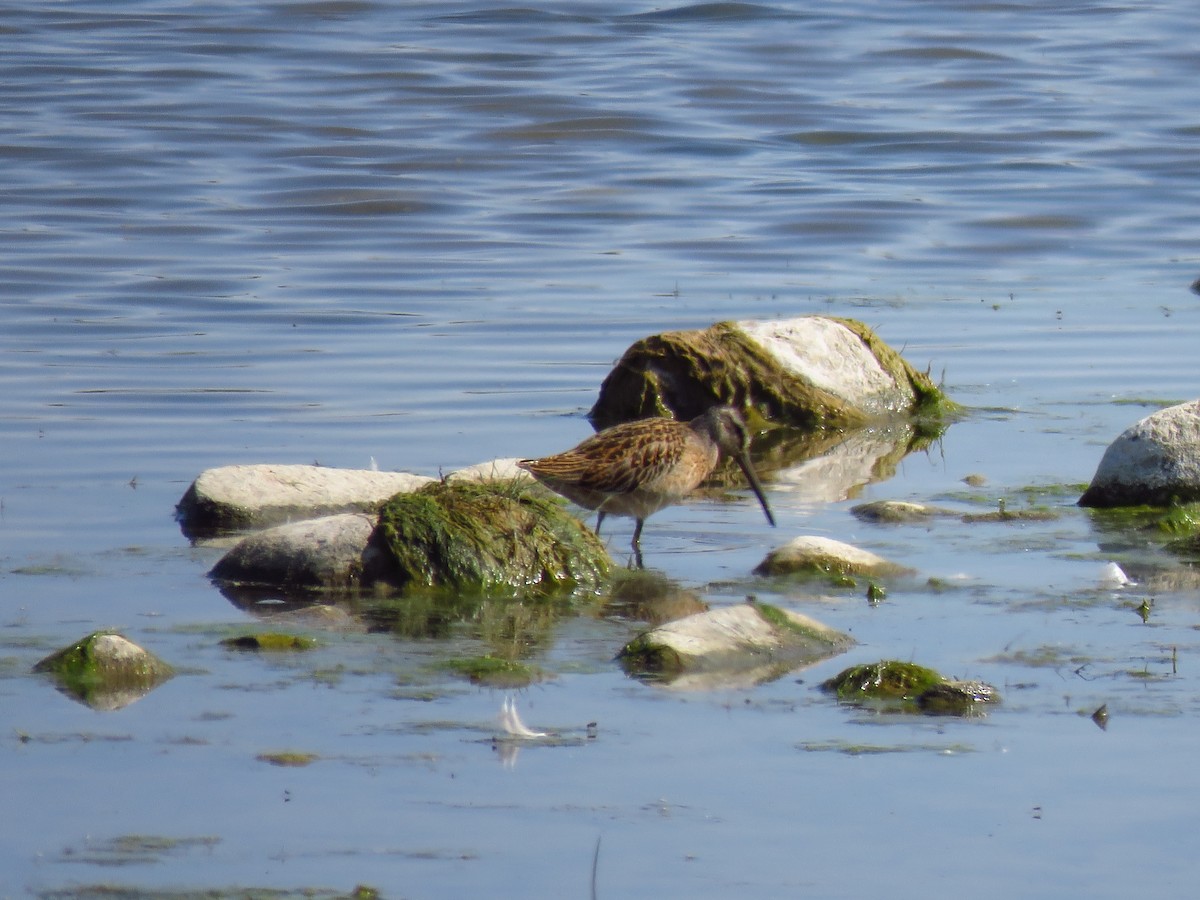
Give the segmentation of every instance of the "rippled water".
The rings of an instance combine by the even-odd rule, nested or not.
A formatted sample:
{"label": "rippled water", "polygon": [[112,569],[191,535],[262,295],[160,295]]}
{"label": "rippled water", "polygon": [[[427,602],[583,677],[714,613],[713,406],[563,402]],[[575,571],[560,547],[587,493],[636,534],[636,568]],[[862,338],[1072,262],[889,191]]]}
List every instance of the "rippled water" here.
{"label": "rippled water", "polygon": [[[65,2],[0,8],[0,674],[9,732],[0,738],[8,816],[0,846],[3,896],[105,882],[145,888],[378,886],[389,897],[585,895],[597,836],[599,896],[1130,895],[1182,895],[1190,880],[1196,652],[1194,592],[1165,592],[1145,625],[1122,598],[1088,592],[1109,546],[1066,496],[1062,521],[1035,529],[884,531],[855,523],[844,507],[773,492],[782,527],[769,533],[753,504],[692,503],[657,516],[646,529],[647,562],[716,603],[741,600],[719,584],[742,576],[772,543],[808,530],[858,542],[940,577],[967,574],[969,589],[946,596],[911,586],[874,610],[856,599],[774,596],[860,638],[854,661],[897,655],[998,684],[1006,706],[982,722],[873,721],[832,705],[811,687],[847,659],[749,691],[682,697],[627,681],[608,662],[631,626],[588,614],[558,622],[535,658],[556,677],[520,698],[527,719],[550,728],[601,724],[596,742],[524,751],[506,767],[487,744],[500,695],[442,682],[428,704],[404,693],[411,671],[448,653],[450,644],[379,637],[347,638],[301,660],[249,660],[214,649],[217,637],[248,623],[203,577],[218,551],[187,546],[171,516],[174,503],[202,468],[239,461],[307,462],[423,471],[564,448],[589,431],[583,416],[612,360],[641,335],[728,319],[825,313],[863,318],[975,413],[865,496],[961,497],[963,475],[984,472],[992,493],[1086,481],[1110,438],[1160,403],[1195,398],[1200,223],[1194,10],[1187,4],[852,2],[831,5],[555,3],[519,8],[462,3]],[[117,626],[187,672],[119,714],[78,708],[26,672],[41,655],[99,626]],[[175,848],[132,860],[111,842],[133,834],[178,838]],[[280,747],[322,754],[308,769],[272,769],[254,756]],[[1079,714],[1105,701],[1115,713],[1106,733]],[[876,743],[902,752],[859,755],[814,749]]]}

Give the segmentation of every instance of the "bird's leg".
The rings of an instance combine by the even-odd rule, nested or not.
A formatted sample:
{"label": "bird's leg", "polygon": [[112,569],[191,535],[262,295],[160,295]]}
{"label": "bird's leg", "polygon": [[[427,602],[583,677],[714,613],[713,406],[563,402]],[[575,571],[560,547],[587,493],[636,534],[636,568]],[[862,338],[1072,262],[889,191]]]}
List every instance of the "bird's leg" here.
{"label": "bird's leg", "polygon": [[631,545],[633,552],[633,557],[630,562],[630,568],[644,569],[644,564],[640,544],[640,538],[644,520],[639,518],[636,522]]}
{"label": "bird's leg", "polygon": [[644,523],[644,519],[638,518],[636,521],[632,539],[632,547],[636,553],[640,553],[640,538]]}
{"label": "bird's leg", "polygon": [[600,535],[600,531],[601,525],[604,520],[606,513],[602,510],[598,512],[597,520],[595,528],[595,532],[598,537]]}

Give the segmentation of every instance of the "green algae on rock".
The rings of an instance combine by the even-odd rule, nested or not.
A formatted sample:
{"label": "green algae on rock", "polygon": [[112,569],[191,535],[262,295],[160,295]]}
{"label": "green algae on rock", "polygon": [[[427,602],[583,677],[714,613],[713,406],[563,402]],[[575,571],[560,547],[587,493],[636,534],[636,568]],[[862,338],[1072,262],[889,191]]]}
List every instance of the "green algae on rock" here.
{"label": "green algae on rock", "polygon": [[805,316],[787,320],[718,323],[703,330],[667,332],[642,339],[629,348],[603,382],[599,397],[588,416],[598,428],[648,416],[671,416],[685,421],[715,405],[733,404],[751,409],[771,423],[809,431],[840,430],[861,427],[871,422],[899,415],[942,422],[959,409],[927,376],[913,368],[860,321],[822,316]]}
{"label": "green algae on rock", "polygon": [[317,645],[317,641],[310,637],[274,632],[262,632],[224,639],[220,642],[222,646],[237,650],[264,651],[289,651],[314,649]]}
{"label": "green algae on rock", "polygon": [[257,755],[256,759],[274,766],[285,767],[305,767],[318,760],[319,756],[314,753],[298,751],[269,751]]}
{"label": "green algae on rock", "polygon": [[98,631],[44,658],[34,666],[33,672],[53,675],[63,692],[94,708],[112,710],[128,705],[174,675],[174,669],[156,656],[116,632]]}
{"label": "green algae on rock", "polygon": [[433,483],[414,492],[396,495],[383,506],[372,544],[379,552],[375,576],[400,588],[444,588],[492,593],[551,593],[598,587],[609,571],[611,560],[596,534],[558,502],[525,482],[481,483],[459,481]]}
{"label": "green algae on rock", "polygon": [[439,663],[438,667],[467,678],[473,684],[502,688],[520,688],[542,680],[544,676],[541,670],[534,666],[518,661],[485,654],[477,657],[448,659]]}
{"label": "green algae on rock", "polygon": [[934,670],[912,663],[890,660],[849,667],[821,684],[821,689],[834,694],[844,703],[877,705],[900,712],[920,712],[933,715],[978,715],[978,704],[999,701],[999,694],[993,687],[981,682],[946,679]]}

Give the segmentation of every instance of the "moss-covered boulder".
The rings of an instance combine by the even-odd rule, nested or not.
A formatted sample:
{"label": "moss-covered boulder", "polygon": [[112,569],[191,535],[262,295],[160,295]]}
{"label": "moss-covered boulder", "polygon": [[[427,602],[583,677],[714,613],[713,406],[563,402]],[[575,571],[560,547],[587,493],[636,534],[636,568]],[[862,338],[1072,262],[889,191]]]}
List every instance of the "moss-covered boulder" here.
{"label": "moss-covered boulder", "polygon": [[900,712],[921,712],[933,715],[979,715],[981,704],[999,702],[999,695],[995,688],[982,682],[946,679],[934,670],[909,662],[884,660],[877,662],[849,667],[821,684],[821,689],[836,695],[840,701],[857,705],[868,705]]}
{"label": "moss-covered boulder", "polygon": [[669,416],[688,421],[714,405],[731,404],[757,411],[768,422],[806,430],[844,430],[898,415],[943,418],[956,408],[924,373],[920,373],[861,322],[815,315],[785,320],[722,322],[703,330],[660,333],[639,341],[628,349],[604,381],[590,417],[597,428],[648,416]]}
{"label": "moss-covered boulder", "polygon": [[1200,501],[1200,399],[1162,409],[1140,420],[1116,438],[1105,451],[1091,482],[1078,501],[1079,505],[1087,507],[1116,507],[1144,505],[1163,506]]}
{"label": "moss-covered boulder", "polygon": [[669,622],[639,635],[622,649],[617,659],[628,674],[691,689],[729,688],[766,681],[845,651],[855,643],[851,637],[802,614],[761,603],[750,603],[711,610]]}
{"label": "moss-covered boulder", "polygon": [[821,536],[804,535],[795,538],[770,552],[756,568],[755,574],[768,576],[799,575],[821,577],[851,577],[855,576],[888,577],[909,574],[911,570],[868,551],[843,542]]}
{"label": "moss-covered boulder", "polygon": [[39,661],[32,671],[51,675],[64,693],[96,709],[113,710],[128,705],[174,675],[174,669],[153,654],[115,632],[95,632]]}
{"label": "moss-covered boulder", "polygon": [[612,561],[596,534],[558,502],[525,482],[461,482],[436,482],[411,493],[397,495],[383,506],[372,544],[377,553],[372,576],[402,589],[448,589],[489,593],[548,593],[598,587],[607,575]]}

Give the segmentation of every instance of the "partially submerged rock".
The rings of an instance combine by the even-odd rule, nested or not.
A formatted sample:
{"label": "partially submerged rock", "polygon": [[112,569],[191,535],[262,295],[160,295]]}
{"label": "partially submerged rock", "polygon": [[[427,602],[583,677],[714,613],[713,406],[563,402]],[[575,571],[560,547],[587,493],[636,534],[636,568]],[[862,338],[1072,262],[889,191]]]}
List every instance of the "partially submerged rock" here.
{"label": "partially submerged rock", "polygon": [[955,515],[953,511],[947,509],[914,502],[894,500],[880,500],[856,505],[850,509],[851,514],[863,521],[885,524],[923,523],[938,517],[945,517]]}
{"label": "partially submerged rock", "polygon": [[1200,399],[1158,411],[1142,419],[1124,432],[1107,448],[1089,486],[1078,501],[1079,506],[1104,507],[1145,505],[1164,506],[1200,500]]}
{"label": "partially submerged rock", "polygon": [[376,512],[387,499],[398,493],[414,490],[436,479],[404,473],[332,468],[308,465],[232,465],[206,470],[189,487],[177,505],[177,516],[186,535],[195,536],[263,527],[298,519],[309,519],[342,512]]}
{"label": "partially submerged rock", "polygon": [[668,332],[642,339],[630,347],[604,381],[598,398],[589,415],[597,428],[648,416],[670,416],[687,421],[714,405],[730,403],[758,410],[770,422],[808,430],[835,430],[863,426],[872,420],[900,415],[943,416],[952,405],[925,374],[918,372],[865,325],[853,320],[819,316],[806,316],[787,320],[723,322],[701,331]]}
{"label": "partially submerged rock", "polygon": [[999,702],[999,695],[995,688],[982,682],[946,679],[934,670],[908,662],[885,660],[873,663],[852,666],[822,683],[822,689],[837,696],[839,701],[859,705],[874,705],[902,712],[922,712],[934,715],[964,715],[979,714],[979,704]]}
{"label": "partially submerged rock", "polygon": [[314,649],[318,643],[310,637],[279,632],[260,632],[224,639],[220,642],[222,646],[232,650],[277,652],[300,651]]}
{"label": "partially submerged rock", "polygon": [[95,632],[39,661],[32,671],[52,675],[64,693],[96,709],[115,710],[132,703],[172,676],[175,670],[153,654],[115,632]]}
{"label": "partially submerged rock", "polygon": [[376,517],[367,514],[347,513],[280,525],[250,534],[232,547],[210,571],[210,576],[217,580],[241,585],[298,589],[348,590],[358,588],[371,581],[376,567],[371,564],[379,556],[369,546],[376,527]]}
{"label": "partially submerged rock", "polygon": [[887,560],[869,551],[829,538],[808,535],[796,537],[786,544],[771,551],[755,569],[755,574],[771,576],[787,575],[838,576],[854,576],[889,577],[910,573],[909,569]]}
{"label": "partially submerged rock", "polygon": [[754,682],[761,682],[842,652],[854,644],[853,638],[801,614],[760,603],[748,603],[703,612],[670,622],[643,633],[625,646],[617,656],[623,668],[630,674],[674,683],[684,675],[698,676],[689,686],[710,688],[745,682],[744,673],[752,672]]}

